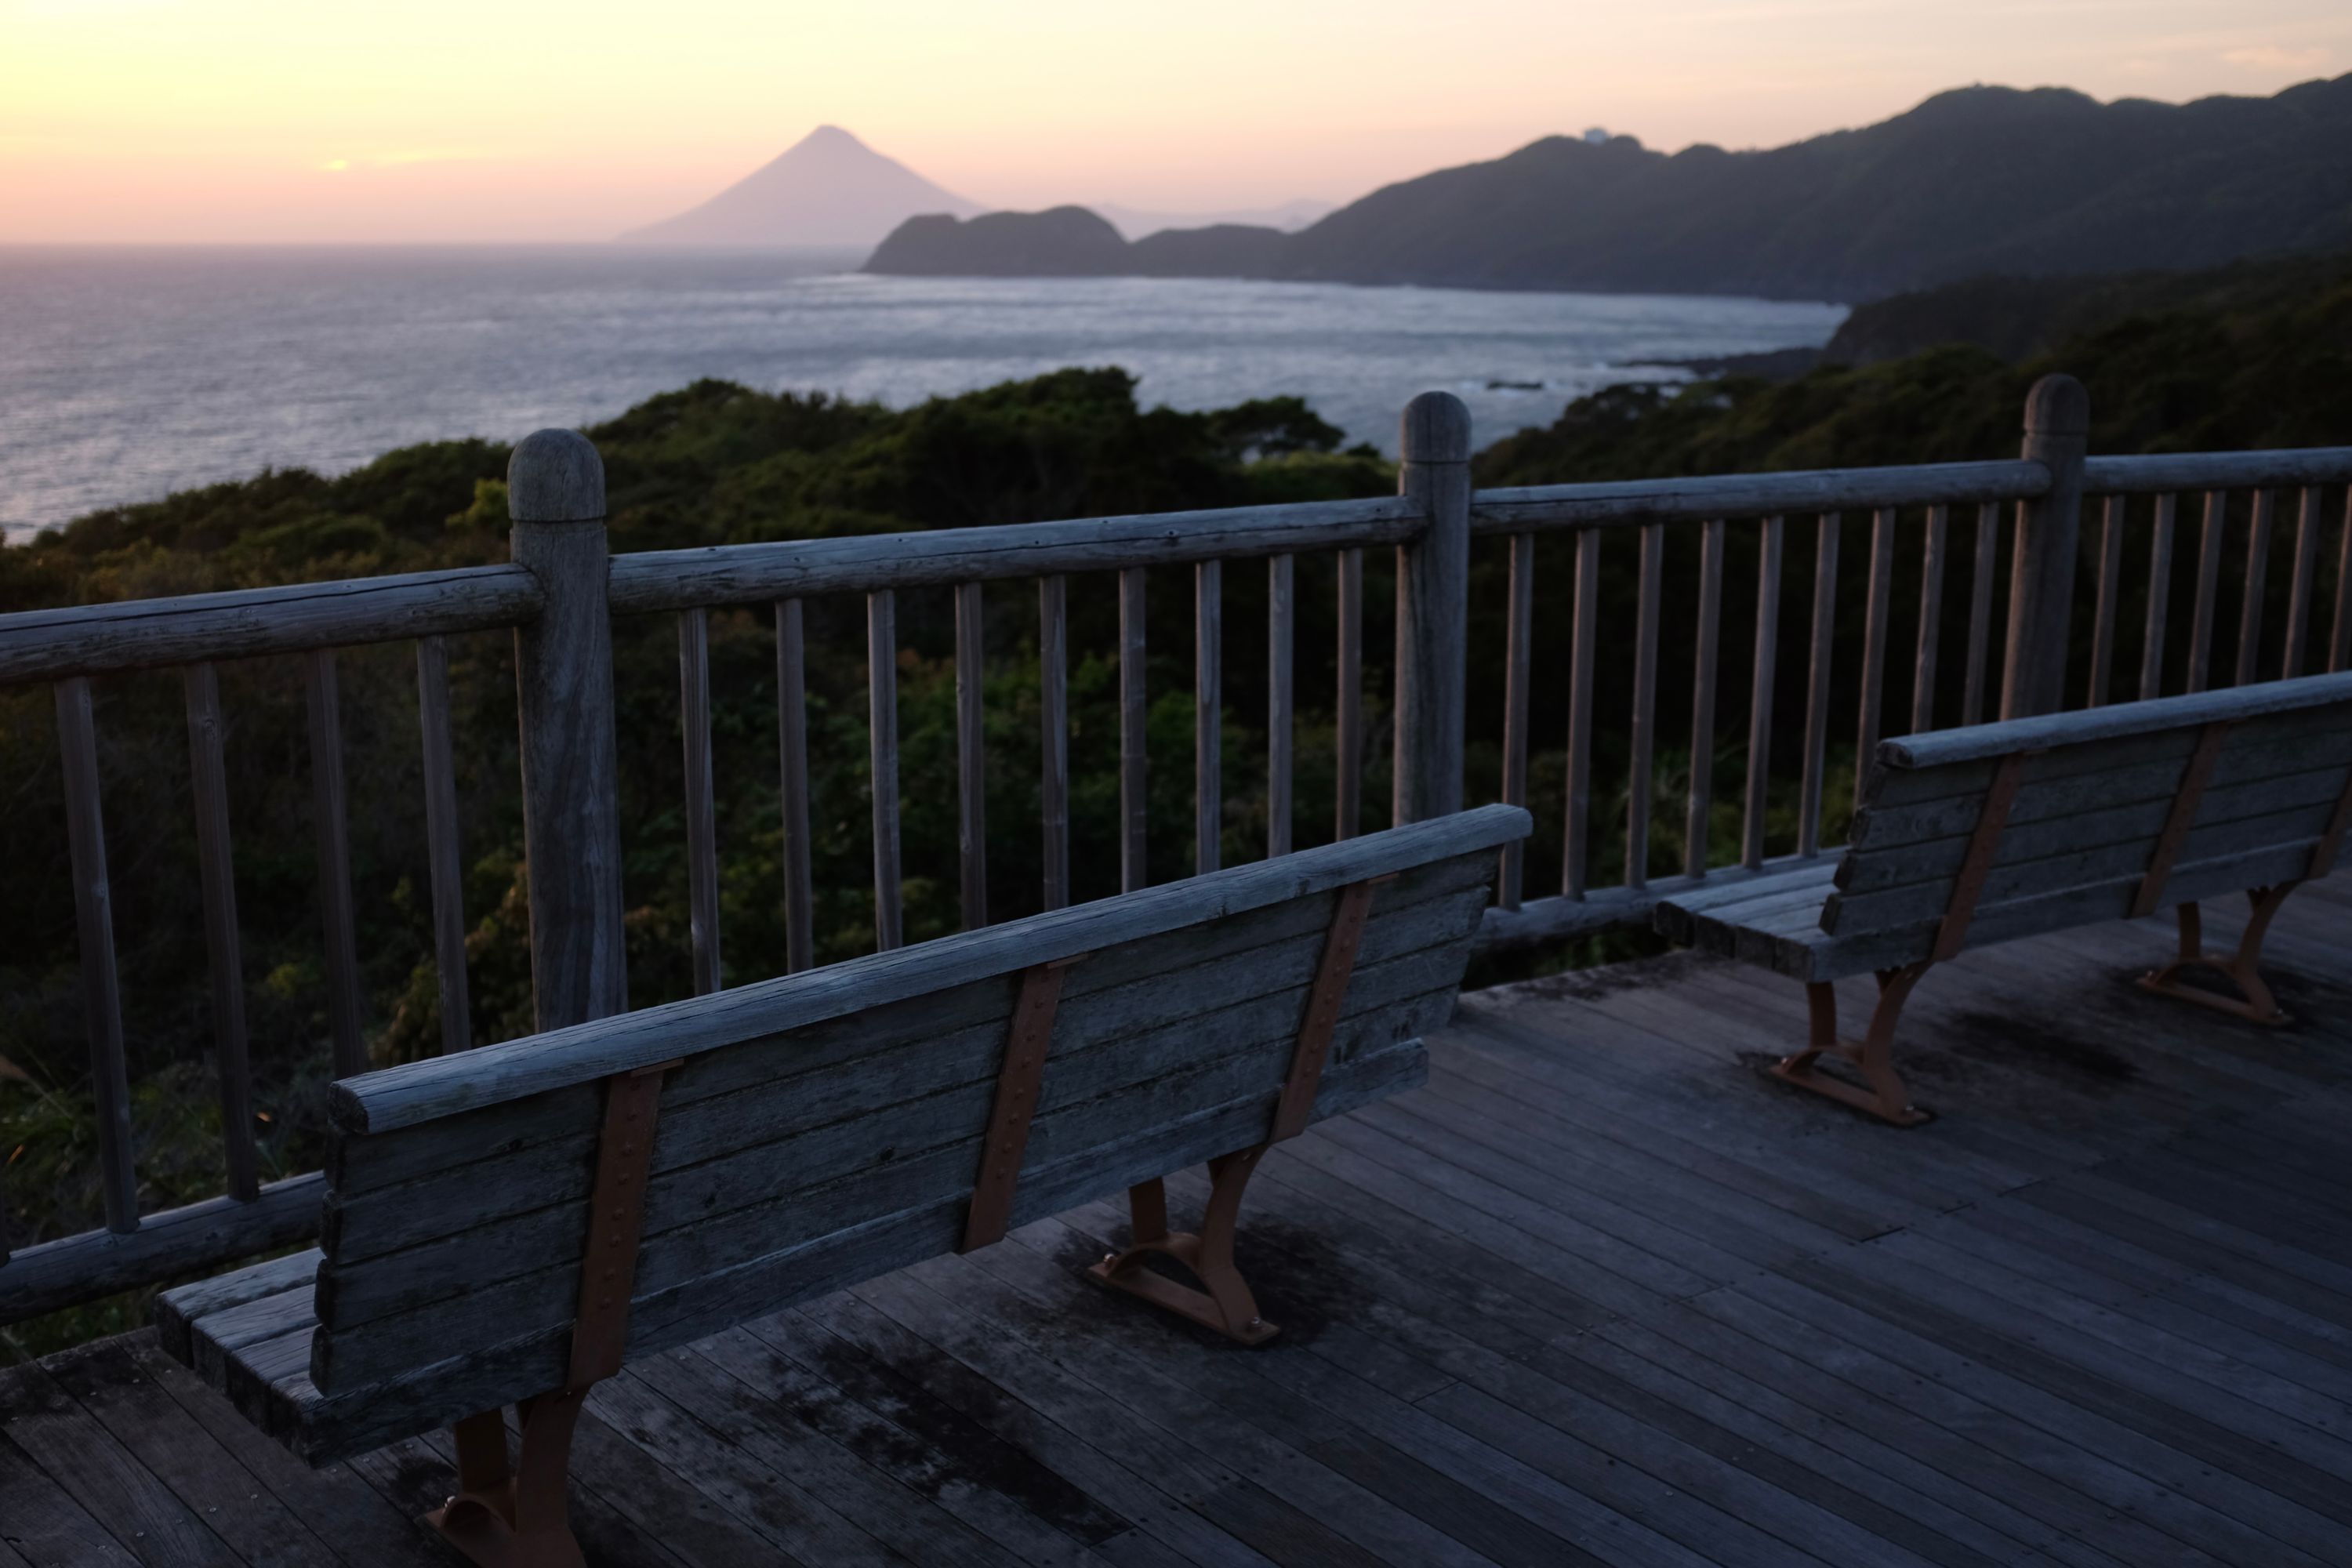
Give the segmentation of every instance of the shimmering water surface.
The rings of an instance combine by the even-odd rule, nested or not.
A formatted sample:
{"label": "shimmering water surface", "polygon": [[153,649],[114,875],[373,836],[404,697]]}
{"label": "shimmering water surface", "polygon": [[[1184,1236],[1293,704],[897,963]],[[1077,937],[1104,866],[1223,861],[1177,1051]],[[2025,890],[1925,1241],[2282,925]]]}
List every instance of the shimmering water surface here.
{"label": "shimmering water surface", "polygon": [[1199,280],[887,279],[856,275],[854,254],[681,254],[614,248],[269,248],[196,249],[0,248],[0,524],[14,538],[93,510],[279,466],[339,473],[407,442],[469,435],[509,439],[544,425],[585,425],[701,376],[906,404],[1072,364],[1119,364],[1138,374],[1143,400],[1190,409],[1296,393],[1354,438],[1392,447],[1397,409],[1418,390],[1448,387],[1470,402],[1482,442],[1555,417],[1567,400],[1611,382],[1678,379],[1681,373],[1643,363],[1823,343],[1844,314],[1843,307],[1729,299],[1513,293]]}

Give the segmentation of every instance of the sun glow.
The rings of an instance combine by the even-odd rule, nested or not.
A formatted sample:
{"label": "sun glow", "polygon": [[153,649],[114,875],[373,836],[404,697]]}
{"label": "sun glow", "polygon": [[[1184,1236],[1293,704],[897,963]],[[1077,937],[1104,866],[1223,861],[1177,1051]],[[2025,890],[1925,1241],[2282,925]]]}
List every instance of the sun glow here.
{"label": "sun glow", "polygon": [[2178,99],[2224,91],[2267,93],[2295,80],[2352,68],[2352,12],[2330,0],[1660,0],[1640,6],[1472,0],[1440,9],[1391,0],[1202,0],[1105,6],[1078,0],[899,0],[854,6],[684,0],[662,6],[418,0],[395,7],[230,0],[0,0],[0,240],[596,240],[690,205],[772,156],[818,121],[840,123],[949,188],[992,205],[1108,200],[1171,210],[1353,197],[1376,184],[1598,122],[1670,149],[1696,141],[1758,146],[1885,117],[1942,88],[1978,79]]}

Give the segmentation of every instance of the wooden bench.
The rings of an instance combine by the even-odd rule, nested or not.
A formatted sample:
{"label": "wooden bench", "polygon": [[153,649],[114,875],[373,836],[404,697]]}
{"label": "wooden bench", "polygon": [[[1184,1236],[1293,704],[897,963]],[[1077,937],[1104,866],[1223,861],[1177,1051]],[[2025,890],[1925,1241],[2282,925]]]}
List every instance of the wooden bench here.
{"label": "wooden bench", "polygon": [[[792,976],[337,1082],[320,1247],[164,1293],[157,1309],[162,1342],[275,1437],[316,1464],[453,1425],[462,1489],[431,1521],[482,1564],[579,1563],[563,1506],[569,1445],[583,1392],[629,1361],[939,1254],[988,1245],[1013,1226],[1130,1188],[1133,1246],[1093,1270],[1099,1279],[1252,1344],[1272,1336],[1232,1258],[1243,1186],[1267,1147],[1325,1118],[1421,1083],[1428,1064],[1419,1036],[1449,1015],[1500,847],[1529,831],[1525,811],[1496,805]],[[1170,1231],[1160,1177],[1205,1160],[1214,1174],[1206,1217],[1195,1235]],[[1198,1289],[1145,1266],[1154,1253],[1185,1267]],[[520,1405],[520,1452],[510,1460],[502,1405]]]}
{"label": "wooden bench", "polygon": [[[2260,949],[2269,923],[2293,888],[2332,868],[2352,817],[2352,673],[2340,673],[1894,739],[1880,744],[1845,852],[1837,860],[1673,896],[1655,909],[1656,929],[1674,940],[1769,966],[1806,983],[1811,1009],[1809,1043],[1776,1067],[1778,1076],[1902,1125],[1923,1120],[1891,1064],[1892,1037],[1904,1003],[1930,966],[1969,948],[2178,907],[2179,955],[2141,980],[2148,989],[2265,1024],[2287,1022],[2259,972]],[[2252,911],[2234,952],[2204,949],[2198,901],[2239,891],[2250,895]],[[1881,995],[1861,1040],[1840,1038],[1833,980],[1874,972]],[[2238,997],[2180,981],[2183,970],[2213,969],[2236,984]],[[1861,1071],[1863,1087],[1818,1070],[1821,1057],[1843,1055]]]}

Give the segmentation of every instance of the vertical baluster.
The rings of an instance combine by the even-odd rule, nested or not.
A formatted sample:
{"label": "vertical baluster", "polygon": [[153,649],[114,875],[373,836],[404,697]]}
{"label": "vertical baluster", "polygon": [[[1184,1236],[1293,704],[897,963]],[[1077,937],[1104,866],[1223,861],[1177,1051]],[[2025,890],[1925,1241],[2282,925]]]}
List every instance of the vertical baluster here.
{"label": "vertical baluster", "polygon": [[1195,661],[1196,665],[1195,761],[1195,815],[1196,873],[1202,874],[1218,869],[1221,862],[1222,804],[1222,562],[1209,561],[1195,564]]}
{"label": "vertical baluster", "polygon": [[1351,838],[1360,831],[1364,732],[1362,705],[1362,550],[1355,547],[1337,552],[1337,662],[1336,723],[1337,777],[1335,837],[1341,840]]}
{"label": "vertical baluster", "polygon": [[2339,537],[2339,553],[2329,662],[2330,672],[2352,668],[2352,487],[2347,487]]}
{"label": "vertical baluster", "polygon": [[1825,511],[1818,521],[1815,583],[1811,626],[1808,702],[1806,719],[1799,841],[1799,855],[1809,858],[1818,855],[1824,781],[1834,621],[1834,595],[1841,524],[1840,513]]}
{"label": "vertical baluster", "polygon": [[1924,733],[1933,730],[1942,621],[1943,595],[1948,531],[1948,508],[1940,504],[1928,509],[1922,569],[1910,732]]}
{"label": "vertical baluster", "polygon": [[2234,684],[2243,686],[2257,679],[2269,557],[2274,528],[2276,490],[2263,489],[2254,492],[2242,595]]}
{"label": "vertical baluster", "polygon": [[2095,709],[2105,705],[2110,695],[2119,596],[2121,589],[2121,557],[2128,497],[2120,494],[2105,497],[2103,511],[2100,560],[2096,586],[2094,634],[2087,705]]}
{"label": "vertical baluster", "polygon": [[362,1029],[360,986],[348,841],[347,802],[340,721],[339,677],[334,651],[323,648],[306,655],[307,694],[320,879],[329,985],[333,1069],[338,1078],[352,1076],[368,1069]]}
{"label": "vertical baluster", "polygon": [[709,617],[707,608],[692,607],[678,616],[681,728],[688,852],[692,978],[696,995],[708,994],[721,989],[719,873],[716,843],[715,789],[709,704]]}
{"label": "vertical baluster", "polygon": [[1965,666],[1961,725],[1970,727],[1981,722],[1986,701],[1990,619],[1998,535],[1999,502],[1980,503],[1976,522],[1968,640]]}
{"label": "vertical baluster", "polygon": [[1743,819],[1742,865],[1752,870],[1760,868],[1764,861],[1776,668],[1784,520],[1777,515],[1763,519],[1759,540],[1759,572],[1755,639],[1752,657],[1750,721]]}
{"label": "vertical baluster", "polygon": [[209,971],[210,1001],[230,1197],[251,1202],[257,1194],[257,1170],[250,1094],[249,1054],[225,765],[225,736],[215,669],[208,661],[185,668],[184,680]]}
{"label": "vertical baluster", "polygon": [[[1533,534],[1510,535],[1507,624],[1505,719],[1502,800],[1507,804],[1527,806],[1532,621]],[[1519,909],[1524,896],[1524,841],[1515,841],[1501,850],[1496,901],[1503,909]]]}
{"label": "vertical baluster", "polygon": [[1706,876],[1710,835],[1725,524],[1722,520],[1710,520],[1702,524],[1702,558],[1695,662],[1690,773],[1685,828],[1685,875],[1696,879]]}
{"label": "vertical baluster", "polygon": [[814,967],[813,854],[810,835],[810,788],[806,729],[804,619],[802,603],[797,598],[776,601],[782,854],[783,865],[787,973],[801,973]]}
{"label": "vertical baluster", "polygon": [[1892,508],[1879,508],[1874,512],[1865,613],[1864,658],[1860,696],[1853,802],[1857,810],[1862,803],[1862,790],[1881,734],[1888,622],[1890,617],[1896,512]]}
{"label": "vertical baluster", "polygon": [[1292,848],[1295,603],[1295,563],[1292,555],[1277,555],[1268,562],[1268,808],[1267,857],[1287,855]]}
{"label": "vertical baluster", "polygon": [[1118,576],[1120,648],[1120,793],[1122,823],[1120,858],[1122,891],[1132,891],[1148,885],[1146,826],[1147,816],[1145,568],[1122,568]]}
{"label": "vertical baluster", "polygon": [[1568,899],[1582,900],[1588,889],[1594,673],[1598,606],[1600,530],[1587,528],[1577,533],[1570,679],[1563,891]]}
{"label": "vertical baluster", "polygon": [[1631,733],[1632,754],[1628,797],[1625,886],[1637,889],[1646,886],[1655,742],[1655,717],[1664,525],[1652,523],[1640,529],[1636,638]]}
{"label": "vertical baluster", "polygon": [[2140,673],[2139,698],[2144,700],[2161,696],[2178,497],[2166,492],[2156,499],[2148,584],[2148,595]]}
{"label": "vertical baluster", "polygon": [[960,889],[963,929],[974,930],[987,925],[983,654],[983,606],[980,582],[958,584],[954,590],[955,617],[956,724],[958,743]]}
{"label": "vertical baluster", "polygon": [[1043,908],[1050,910],[1066,907],[1070,900],[1067,721],[1067,626],[1066,578],[1055,576],[1040,579],[1040,700],[1042,761],[1041,799],[1043,811]]}
{"label": "vertical baluster", "polygon": [[128,1086],[91,689],[86,677],[59,680],[55,689],[84,1003],[89,1040],[101,1194],[108,1228],[120,1235],[134,1232],[140,1224]]}
{"label": "vertical baluster", "polygon": [[898,794],[899,785],[896,679],[897,639],[894,591],[884,589],[868,594],[869,741],[877,951],[895,950],[903,943]]}
{"label": "vertical baluster", "polygon": [[2188,675],[2188,692],[2202,692],[2208,687],[2228,496],[2226,491],[2210,491],[2205,497]]}
{"label": "vertical baluster", "polygon": [[441,637],[420,638],[417,648],[420,731],[438,998],[444,1054],[461,1052],[471,1045],[462,857],[457,811],[446,642]]}
{"label": "vertical baluster", "polygon": [[2305,486],[2300,494],[2287,620],[2282,659],[2281,678],[2292,679],[2302,674],[2315,595],[2323,492],[2315,486]]}

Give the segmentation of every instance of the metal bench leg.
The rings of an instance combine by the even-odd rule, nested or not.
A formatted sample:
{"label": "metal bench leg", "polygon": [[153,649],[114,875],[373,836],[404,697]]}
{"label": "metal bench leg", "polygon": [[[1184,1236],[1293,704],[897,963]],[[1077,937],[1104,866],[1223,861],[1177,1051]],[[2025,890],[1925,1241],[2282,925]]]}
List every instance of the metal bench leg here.
{"label": "metal bench leg", "polygon": [[[1909,994],[1932,965],[1925,962],[1877,973],[1879,997],[1864,1037],[1857,1041],[1839,1037],[1835,991],[1830,983],[1808,983],[1811,1029],[1807,1047],[1778,1062],[1771,1070],[1776,1077],[1860,1110],[1898,1126],[1914,1125],[1929,1118],[1913,1104],[1890,1059],[1895,1027]],[[1867,1089],[1815,1071],[1815,1062],[1826,1052],[1850,1060],[1862,1074]]]}
{"label": "metal bench leg", "polygon": [[[1233,1246],[1243,1194],[1250,1175],[1270,1145],[1261,1144],[1211,1160],[1212,1192],[1199,1233],[1171,1233],[1167,1226],[1164,1184],[1157,1178],[1129,1189],[1134,1237],[1126,1250],[1109,1255],[1089,1270],[1090,1276],[1109,1287],[1140,1298],[1245,1344],[1261,1344],[1279,1331],[1260,1316],[1253,1293],[1233,1260]],[[1150,1268],[1145,1260],[1154,1254],[1180,1263],[1200,1281],[1201,1289],[1191,1288]]]}
{"label": "metal bench leg", "polygon": [[[2179,934],[2178,955],[2173,961],[2142,976],[2137,983],[2145,989],[2263,1025],[2284,1026],[2294,1021],[2279,1005],[2260,973],[2261,948],[2270,924],[2287,895],[2300,884],[2290,880],[2273,887],[2249,890],[2250,915],[2235,953],[2206,950],[2203,945],[2200,910],[2196,901],[2181,903],[2177,910]],[[2244,1000],[2179,982],[2179,972],[2193,967],[2217,971],[2238,987]]]}
{"label": "metal bench leg", "polygon": [[584,1568],[584,1555],[567,1525],[566,1490],[571,1444],[583,1396],[583,1390],[568,1389],[538,1396],[518,1405],[522,1435],[519,1463],[510,1466],[503,1413],[494,1409],[462,1419],[452,1428],[458,1455],[460,1491],[425,1520],[467,1558],[483,1568]]}

